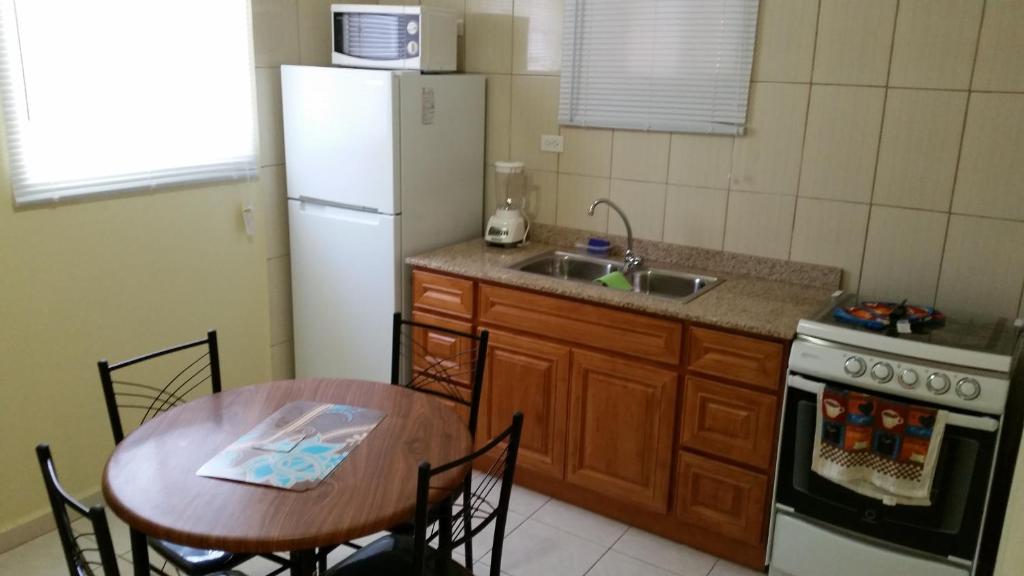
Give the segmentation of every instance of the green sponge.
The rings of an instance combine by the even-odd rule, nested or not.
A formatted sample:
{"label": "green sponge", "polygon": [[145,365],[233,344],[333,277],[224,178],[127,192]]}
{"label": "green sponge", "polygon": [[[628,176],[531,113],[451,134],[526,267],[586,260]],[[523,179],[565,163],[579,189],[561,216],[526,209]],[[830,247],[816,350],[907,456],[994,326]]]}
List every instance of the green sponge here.
{"label": "green sponge", "polygon": [[594,282],[613,289],[625,291],[632,291],[632,285],[623,273],[619,271],[615,271],[594,280]]}

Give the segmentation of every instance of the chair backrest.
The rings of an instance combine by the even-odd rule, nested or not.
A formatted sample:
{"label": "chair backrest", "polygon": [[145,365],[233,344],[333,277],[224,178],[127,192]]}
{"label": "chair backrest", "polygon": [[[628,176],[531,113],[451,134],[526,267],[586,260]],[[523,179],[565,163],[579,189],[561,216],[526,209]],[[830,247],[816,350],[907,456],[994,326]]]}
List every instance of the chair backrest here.
{"label": "chair backrest", "polygon": [[[59,483],[49,447],[45,443],[36,447],[37,455],[70,576],[94,576],[100,574],[107,576],[120,576],[117,560],[103,506],[87,507],[69,495]],[[72,522],[80,517],[87,519],[88,525]],[[87,531],[75,531],[79,527]]]}
{"label": "chair backrest", "polygon": [[[123,411],[129,410],[140,415],[138,426],[159,414],[202,394],[195,391],[208,382],[213,393],[219,393],[221,389],[219,358],[216,331],[208,331],[207,337],[113,364],[104,359],[97,362],[112,432],[116,445],[125,437]],[[171,376],[164,384],[161,378],[157,384],[135,381],[123,375],[126,368],[146,363],[154,364],[161,361],[160,367],[168,370]],[[174,367],[166,369],[165,361]]]}
{"label": "chair backrest", "polygon": [[[482,447],[468,455],[435,468],[428,463],[420,463],[418,476],[414,542],[414,576],[421,576],[426,573],[427,547],[432,544],[437,550],[436,559],[451,559],[451,552],[461,547],[465,548],[465,566],[473,566],[472,539],[492,524],[494,532],[490,562],[490,576],[499,576],[505,531],[523,420],[522,413],[516,412],[509,427]],[[491,463],[486,474],[466,474],[460,494],[462,500],[454,506],[451,498],[440,506],[437,524],[431,527],[431,508],[429,500],[432,479],[478,461],[487,461]]]}
{"label": "chair backrest", "polygon": [[[403,319],[400,312],[393,315],[391,383],[434,395],[468,408],[468,426],[471,434],[475,439],[489,335],[488,330],[482,330],[476,335],[434,325]],[[444,341],[432,342],[431,338]],[[412,370],[405,376],[409,366]]]}

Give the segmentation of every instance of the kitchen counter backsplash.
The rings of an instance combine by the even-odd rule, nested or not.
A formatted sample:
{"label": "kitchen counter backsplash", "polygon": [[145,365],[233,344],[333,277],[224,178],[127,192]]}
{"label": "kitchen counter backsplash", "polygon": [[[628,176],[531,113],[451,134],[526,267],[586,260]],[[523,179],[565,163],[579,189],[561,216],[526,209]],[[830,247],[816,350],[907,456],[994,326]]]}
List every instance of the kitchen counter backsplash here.
{"label": "kitchen counter backsplash", "polygon": [[[612,290],[598,285],[566,280],[515,270],[510,267],[530,258],[555,249],[572,250],[576,243],[583,243],[593,234],[583,231],[547,226],[536,226],[527,245],[516,248],[492,248],[479,238],[408,258],[406,262],[412,266],[626,309],[701,323],[787,340],[793,337],[799,319],[817,314],[828,304],[831,294],[840,287],[841,269],[826,266],[798,263],[649,241],[636,241],[634,248],[652,266],[715,275],[725,281],[693,300],[685,302],[657,296]],[[611,240],[616,247],[624,246],[624,239],[612,235]],[[620,248],[611,258],[620,258]]]}

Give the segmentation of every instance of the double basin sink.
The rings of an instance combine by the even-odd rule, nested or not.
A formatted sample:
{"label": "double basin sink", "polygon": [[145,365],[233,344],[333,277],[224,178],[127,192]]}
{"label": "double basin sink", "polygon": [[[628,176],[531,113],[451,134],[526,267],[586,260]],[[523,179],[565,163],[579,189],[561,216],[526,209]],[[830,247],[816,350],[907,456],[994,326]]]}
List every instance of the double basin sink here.
{"label": "double basin sink", "polygon": [[[537,256],[513,266],[517,270],[565,280],[590,283],[606,275],[623,269],[623,262],[563,251],[552,251]],[[719,278],[708,276],[655,268],[641,267],[626,276],[632,286],[632,292],[669,298],[683,302],[692,300],[721,282]]]}

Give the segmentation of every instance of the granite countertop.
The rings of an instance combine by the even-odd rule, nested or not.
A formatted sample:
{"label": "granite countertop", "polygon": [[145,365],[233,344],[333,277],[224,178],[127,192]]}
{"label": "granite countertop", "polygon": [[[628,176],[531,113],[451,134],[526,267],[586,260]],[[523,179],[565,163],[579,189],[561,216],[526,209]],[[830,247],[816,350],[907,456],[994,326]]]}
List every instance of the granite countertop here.
{"label": "granite countertop", "polygon": [[[478,280],[522,288],[656,315],[701,323],[786,340],[793,339],[799,319],[817,314],[828,304],[832,293],[840,286],[841,269],[676,246],[654,242],[637,243],[637,251],[646,257],[645,265],[672,270],[682,270],[716,276],[725,281],[686,303],[663,297],[619,291],[592,284],[561,279],[515,270],[510,267],[540,254],[574,245],[570,236],[550,232],[520,248],[492,248],[479,238],[408,258],[406,262],[412,266],[472,278]],[[782,281],[788,274],[794,281]]]}

